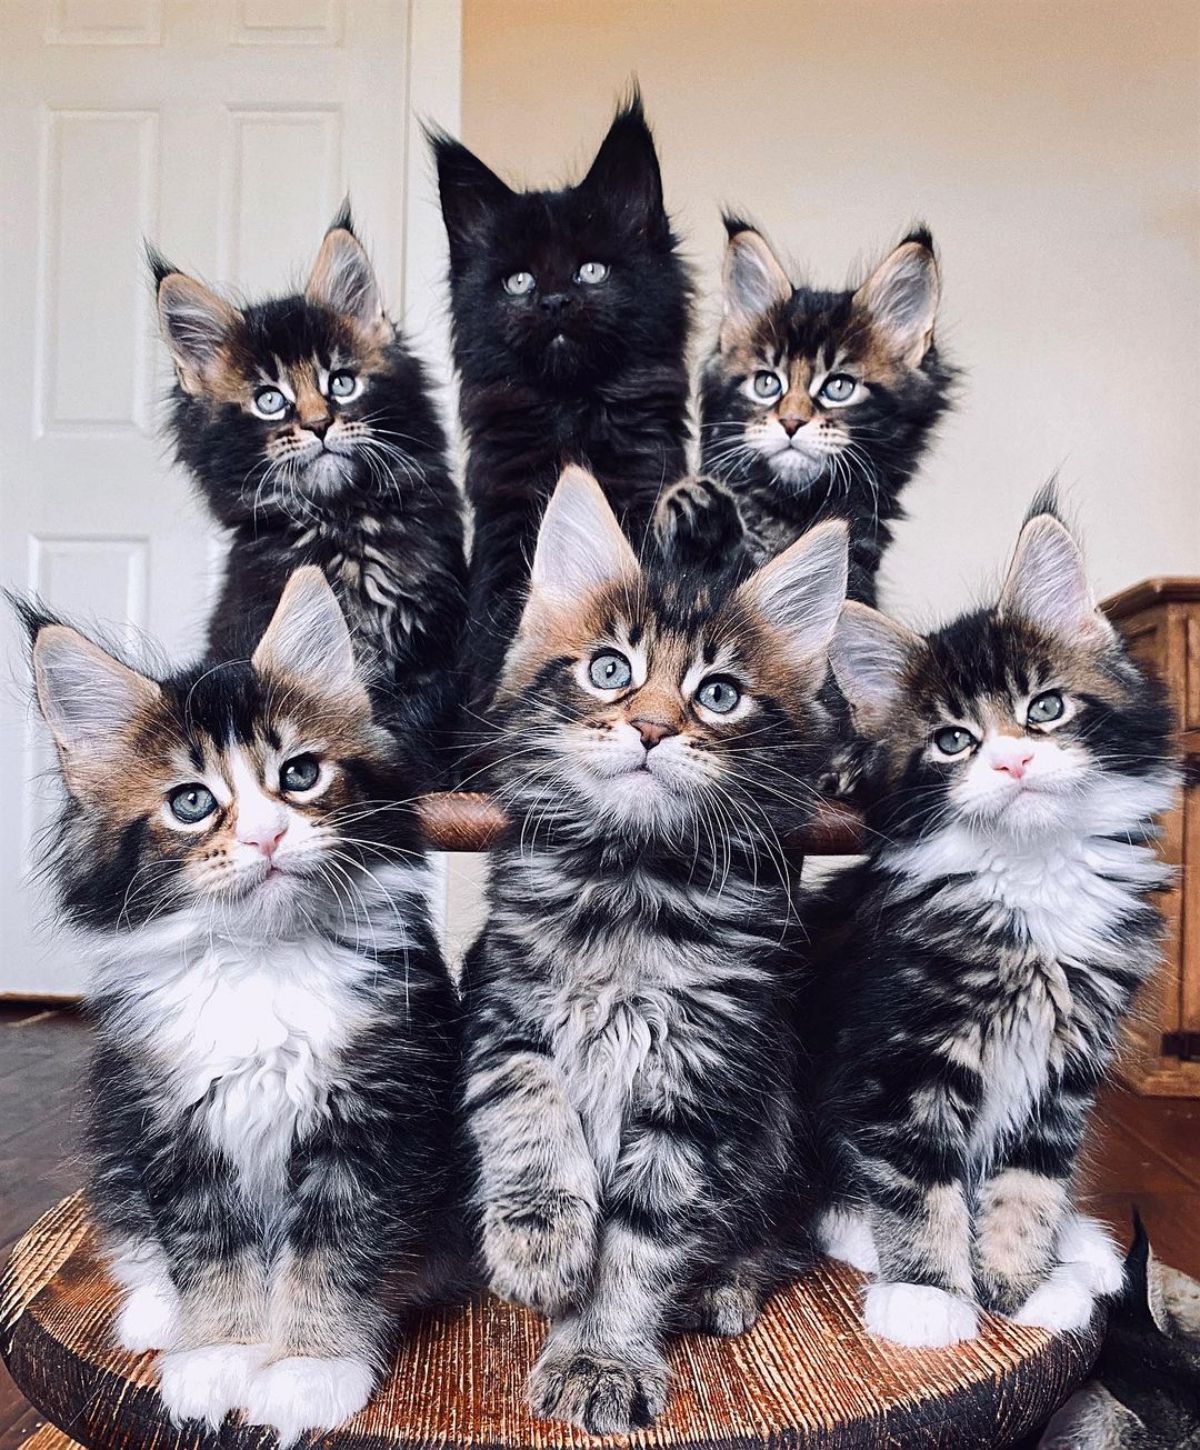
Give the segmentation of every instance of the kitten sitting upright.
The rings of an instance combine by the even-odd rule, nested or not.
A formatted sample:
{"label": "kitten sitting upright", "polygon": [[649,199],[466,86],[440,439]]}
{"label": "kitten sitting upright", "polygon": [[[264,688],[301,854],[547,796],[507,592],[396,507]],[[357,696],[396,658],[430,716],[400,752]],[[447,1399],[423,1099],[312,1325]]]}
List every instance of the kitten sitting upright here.
{"label": "kitten sitting upright", "polygon": [[1082,1133],[1134,992],[1157,963],[1161,923],[1151,897],[1170,877],[1153,850],[1156,817],[1175,801],[1178,773],[1163,690],[1138,669],[1092,599],[1078,548],[1046,499],[1025,524],[999,602],[922,638],[859,604],[846,605],[830,654],[860,731],[881,744],[887,787],[869,815],[871,853],[809,910],[814,978],[798,1004],[798,1025],[811,1051],[811,1072],[801,1087],[825,1150],[818,1170],[831,1211],[823,1227],[829,1251],[876,1273],[866,1295],[867,1328],[906,1345],[944,1345],[976,1334],[981,1307],[1051,1330],[1077,1329],[1089,1321],[1096,1295],[1120,1288],[1120,1260],[1097,1225],[1072,1213],[1072,1185]]}
{"label": "kitten sitting upright", "polygon": [[658,159],[637,93],[620,109],[585,178],[576,186],[553,191],[514,191],[460,143],[440,134],[432,136],[449,247],[454,356],[461,378],[460,415],[468,446],[466,490],[474,518],[466,663],[474,708],[489,706],[523,603],[538,523],[563,465],[581,462],[595,473],[634,544],[639,545],[661,487],[685,473],[689,388],[686,354],[690,288],[664,205]]}
{"label": "kitten sitting upright", "polygon": [[940,356],[933,336],[941,285],[931,238],[923,229],[910,234],[856,290],[828,291],[793,286],[764,237],[744,221],[727,216],[728,241],[724,267],[724,311],[716,347],[703,368],[700,396],[701,467],[733,492],[739,506],[752,562],[763,563],[823,518],[843,518],[850,524],[850,598],[875,604],[877,572],[895,519],[901,515],[900,498],[950,401],[953,373]]}
{"label": "kitten sitting upright", "polygon": [[733,1335],[752,1325],[772,1281],[774,1236],[789,1158],[792,1039],[785,1024],[786,982],[794,958],[792,890],[778,832],[810,816],[813,781],[825,760],[830,722],[820,699],[828,643],[845,593],[845,525],[826,524],[740,585],[722,576],[642,568],[594,479],[568,469],[547,509],[534,556],[530,594],[496,704],[505,751],[497,771],[501,796],[521,825],[521,842],[496,854],[489,887],[490,919],[465,968],[470,1049],[467,1111],[478,1157],[483,1261],[493,1289],[552,1316],[550,1336],[529,1382],[533,1408],[599,1433],[623,1433],[650,1422],[666,1403],[665,1339],[670,1329],[693,1325]]}
{"label": "kitten sitting upright", "polygon": [[436,1290],[452,1237],[446,1222],[460,1196],[454,1177],[459,1011],[429,922],[424,865],[394,738],[375,723],[344,620],[320,570],[309,567],[293,575],[252,658],[157,680],[136,672],[73,630],[28,608],[38,699],[55,739],[67,794],[53,865],[64,910],[94,948],[89,1000],[97,1039],[92,1079],[90,1202],[116,1277],[127,1290],[116,1336],[131,1351],[159,1350],[160,1392],[172,1417],[203,1419],[216,1429],[229,1409],[276,1431],[285,1446],[307,1429],[331,1429],[366,1403],[386,1358],[396,1311]]}
{"label": "kitten sitting upright", "polygon": [[239,308],[151,253],[160,322],[177,371],[169,425],[177,457],[192,475],[213,517],[231,533],[224,582],[209,625],[208,650],[218,659],[249,651],[264,629],[292,570],[311,563],[322,568],[339,599],[377,702],[396,718],[409,750],[451,727],[454,699],[452,661],[464,617],[465,579],[461,509],[427,375],[386,314],[369,258],[355,235],[347,206],[327,232],[304,292]]}

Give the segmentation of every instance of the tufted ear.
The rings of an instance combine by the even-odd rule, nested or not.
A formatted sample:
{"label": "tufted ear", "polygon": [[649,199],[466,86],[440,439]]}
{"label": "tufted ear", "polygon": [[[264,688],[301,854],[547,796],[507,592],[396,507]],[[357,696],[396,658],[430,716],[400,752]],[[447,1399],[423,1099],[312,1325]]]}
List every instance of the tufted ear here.
{"label": "tufted ear", "polygon": [[441,130],[427,126],[425,133],[435,158],[441,208],[447,232],[452,266],[456,268],[461,266],[473,245],[479,241],[490,219],[504,202],[514,195],[512,189],[470,150]]}
{"label": "tufted ear", "polygon": [[634,225],[659,237],[668,227],[664,206],[660,166],[651,131],[645,118],[640,94],[635,88],[630,97],[619,109],[579,189],[599,194],[608,206],[613,207]]}
{"label": "tufted ear", "polygon": [[720,341],[723,348],[727,349],[745,337],[764,314],[790,300],[793,290],[790,280],[766,240],[758,231],[727,216],[726,223],[729,233],[723,268],[723,316]]}
{"label": "tufted ear", "polygon": [[194,279],[176,271],[160,271],[152,255],[151,261],[157,280],[157,306],[161,331],[172,357],[181,386],[189,393],[198,394],[220,364],[222,353],[237,324],[238,314],[230,304],[209,288]]}
{"label": "tufted ear", "polygon": [[809,665],[824,658],[846,594],[848,567],[848,528],[844,521],[836,520],[817,525],[751,576],[738,590],[738,600],[755,612],[775,634],[794,666]]}
{"label": "tufted ear", "polygon": [[543,605],[574,607],[589,594],[614,583],[636,580],[640,571],[637,558],[597,480],[584,469],[573,465],[564,471],[548,504],[539,531],[530,580],[530,600]]}
{"label": "tufted ear", "polygon": [[858,602],[848,601],[842,609],[830,647],[830,661],[838,684],[851,707],[856,724],[869,736],[885,728],[902,695],[911,667],[924,651],[924,642],[920,636],[875,610]]}
{"label": "tufted ear", "polygon": [[1099,611],[1089,583],[1081,550],[1063,523],[1052,513],[1038,513],[1024,523],[999,600],[1000,615],[1014,615],[1060,638],[1070,641],[1104,642],[1112,638],[1112,627]]}
{"label": "tufted ear", "polygon": [[162,698],[159,685],[114,658],[75,629],[54,622],[38,629],[33,642],[32,657],[38,705],[54,738],[67,786],[76,792],[96,783],[98,769],[103,771],[129,749],[128,733],[136,721]]}
{"label": "tufted ear", "polygon": [[919,366],[933,341],[933,332],[940,295],[940,273],[928,232],[920,231],[905,239],[876,269],[854,295],[854,306],[869,318],[872,328],[884,341],[891,353],[911,367]]}
{"label": "tufted ear", "polygon": [[354,233],[347,203],[326,233],[305,290],[308,299],[352,320],[365,330],[371,331],[387,326],[382,299],[374,271],[364,248]]}
{"label": "tufted ear", "polygon": [[253,654],[251,664],[261,675],[299,680],[318,693],[337,696],[359,706],[366,702],[366,693],[358,674],[351,635],[337,600],[321,568],[306,565],[291,573],[272,618]]}

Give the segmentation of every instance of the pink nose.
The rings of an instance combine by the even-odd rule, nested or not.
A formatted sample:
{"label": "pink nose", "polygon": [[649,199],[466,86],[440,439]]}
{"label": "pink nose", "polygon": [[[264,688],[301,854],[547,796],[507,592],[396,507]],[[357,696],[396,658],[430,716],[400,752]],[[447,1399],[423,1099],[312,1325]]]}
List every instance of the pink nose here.
{"label": "pink nose", "polygon": [[271,859],[286,831],[286,826],[277,829],[269,828],[259,828],[237,833],[239,841],[245,844],[258,847],[264,856]]}
{"label": "pink nose", "polygon": [[1023,777],[1030,762],[1033,758],[1033,751],[1025,746],[1018,746],[1005,750],[996,752],[992,758],[992,765],[995,770],[1006,773],[1018,780]]}

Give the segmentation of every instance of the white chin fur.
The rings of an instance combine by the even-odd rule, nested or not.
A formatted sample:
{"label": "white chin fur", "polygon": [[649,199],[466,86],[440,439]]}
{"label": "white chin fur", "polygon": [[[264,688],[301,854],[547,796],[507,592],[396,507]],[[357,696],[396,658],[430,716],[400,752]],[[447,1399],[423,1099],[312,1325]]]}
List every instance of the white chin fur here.
{"label": "white chin fur", "polygon": [[178,1421],[193,1419],[203,1420],[216,1429],[229,1411],[243,1406],[252,1374],[261,1364],[268,1351],[263,1345],[222,1344],[166,1354],[159,1363],[160,1395],[172,1419]]}
{"label": "white chin fur", "polygon": [[1090,1285],[1090,1276],[1086,1266],[1075,1263],[1060,1263],[1043,1283],[1033,1292],[1013,1317],[1016,1323],[1059,1333],[1081,1330],[1090,1324],[1096,1297]]}
{"label": "white chin fur", "polygon": [[266,1426],[276,1431],[281,1448],[291,1445],[307,1430],[327,1431],[335,1428],[366,1405],[374,1388],[375,1373],[368,1364],[355,1358],[322,1359],[311,1357],[290,1357],[261,1368],[251,1379],[244,1402],[247,1424]]}
{"label": "white chin fur", "polygon": [[789,447],[768,455],[768,461],[772,470],[781,481],[796,487],[812,482],[821,475],[825,465],[825,460],[811,455],[794,448]]}
{"label": "white chin fur", "polygon": [[843,1209],[834,1209],[826,1212],[817,1224],[816,1235],[823,1252],[829,1257],[866,1274],[878,1273],[879,1266],[878,1255],[866,1214]]}
{"label": "white chin fur", "polygon": [[868,1287],[865,1299],[865,1325],[871,1334],[910,1348],[938,1348],[976,1337],[979,1327],[979,1313],[976,1307],[935,1287],[901,1282],[874,1284]]}

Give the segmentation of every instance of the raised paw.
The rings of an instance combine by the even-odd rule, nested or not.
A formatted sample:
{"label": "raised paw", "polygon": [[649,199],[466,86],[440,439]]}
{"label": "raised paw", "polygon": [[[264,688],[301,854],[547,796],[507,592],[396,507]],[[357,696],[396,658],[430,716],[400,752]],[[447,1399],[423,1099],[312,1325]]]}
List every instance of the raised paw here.
{"label": "raised paw", "polygon": [[688,1331],[726,1337],[736,1337],[750,1330],[760,1317],[762,1304],[760,1291],[755,1284],[741,1278],[704,1287],[693,1296],[684,1315],[683,1328]]}
{"label": "raised paw", "polygon": [[634,1361],[598,1353],[593,1354],[550,1347],[543,1354],[530,1376],[528,1391],[531,1407],[538,1416],[566,1420],[593,1434],[623,1434],[648,1426],[665,1407],[667,1396],[667,1369],[659,1358]]}
{"label": "raised paw", "polygon": [[693,476],[679,479],[663,492],[657,503],[653,520],[653,531],[659,548],[677,558],[703,558],[712,553],[721,553],[737,546],[744,538],[744,528],[735,500],[728,490],[707,477]]}
{"label": "raised paw", "polygon": [[169,1414],[175,1422],[190,1419],[204,1420],[215,1430],[229,1411],[242,1406],[252,1374],[262,1363],[267,1351],[262,1345],[221,1344],[168,1353],[159,1361],[159,1392]]}
{"label": "raised paw", "polygon": [[261,1368],[251,1377],[243,1403],[247,1424],[269,1427],[276,1432],[281,1447],[291,1446],[305,1431],[326,1431],[334,1429],[366,1405],[375,1385],[375,1371],[364,1361],[350,1357],[328,1359],[305,1356],[283,1358]]}
{"label": "raised paw", "polygon": [[1059,1333],[1081,1330],[1091,1322],[1096,1297],[1089,1283],[1087,1273],[1076,1264],[1065,1263],[1057,1266],[1043,1283],[1032,1292],[1012,1317],[1016,1323]]}
{"label": "raised paw", "polygon": [[873,1284],[867,1289],[865,1303],[865,1324],[869,1333],[904,1346],[915,1348],[934,1348],[945,1347],[977,1336],[979,1327],[979,1311],[975,1305],[933,1286],[898,1282]]}
{"label": "raised paw", "polygon": [[593,1206],[573,1194],[553,1193],[517,1206],[488,1207],[483,1227],[483,1248],[490,1288],[499,1296],[549,1315],[557,1315],[581,1295],[590,1277],[594,1261],[596,1226]]}

